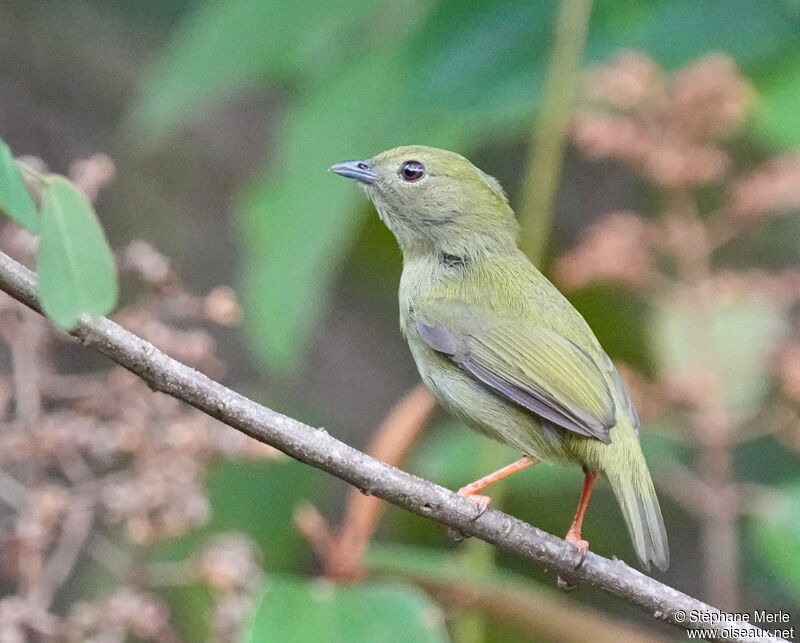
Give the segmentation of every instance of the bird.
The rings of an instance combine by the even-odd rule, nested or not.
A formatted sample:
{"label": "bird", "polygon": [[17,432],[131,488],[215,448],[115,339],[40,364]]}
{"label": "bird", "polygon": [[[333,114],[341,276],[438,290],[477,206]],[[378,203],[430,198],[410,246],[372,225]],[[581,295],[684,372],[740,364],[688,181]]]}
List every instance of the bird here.
{"label": "bird", "polygon": [[606,478],[616,496],[638,559],[647,570],[651,564],[664,571],[669,565],[669,548],[661,510],[639,440],[640,421],[622,377],[585,320],[561,292],[537,269],[518,246],[519,224],[500,182],[457,153],[428,146],[414,145],[393,148],[368,159],[339,162],[329,168],[332,173],[355,180],[375,207],[381,220],[395,236],[404,256],[399,288],[400,326],[421,377],[442,406],[474,430],[514,448],[523,456],[517,461],[458,490],[459,494],[475,501],[483,514],[491,499],[481,493],[488,485],[542,461],[573,463],[583,468],[584,484],[578,507],[565,539],[585,558],[590,543],[582,538],[582,524],[597,477]]}

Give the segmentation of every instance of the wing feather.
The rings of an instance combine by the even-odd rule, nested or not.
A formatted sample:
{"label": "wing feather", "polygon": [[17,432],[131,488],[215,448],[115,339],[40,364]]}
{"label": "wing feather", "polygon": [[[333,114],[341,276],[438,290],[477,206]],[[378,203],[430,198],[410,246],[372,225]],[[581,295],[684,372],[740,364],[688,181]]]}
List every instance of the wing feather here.
{"label": "wing feather", "polygon": [[420,337],[433,349],[448,356],[460,367],[491,390],[568,430],[609,442],[609,430],[615,423],[616,408],[608,383],[600,368],[588,353],[568,338],[545,326],[520,320],[490,317],[463,303],[446,307],[454,314],[442,314],[441,306],[435,315],[420,313],[415,324]]}

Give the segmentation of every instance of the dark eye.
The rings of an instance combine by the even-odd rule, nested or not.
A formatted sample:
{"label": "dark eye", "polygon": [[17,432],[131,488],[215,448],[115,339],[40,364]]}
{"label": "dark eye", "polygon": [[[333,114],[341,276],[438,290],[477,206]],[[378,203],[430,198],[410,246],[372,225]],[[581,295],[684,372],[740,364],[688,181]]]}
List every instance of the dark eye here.
{"label": "dark eye", "polygon": [[419,180],[424,176],[426,171],[424,166],[420,161],[410,160],[403,163],[399,172],[401,178],[408,182],[413,182]]}

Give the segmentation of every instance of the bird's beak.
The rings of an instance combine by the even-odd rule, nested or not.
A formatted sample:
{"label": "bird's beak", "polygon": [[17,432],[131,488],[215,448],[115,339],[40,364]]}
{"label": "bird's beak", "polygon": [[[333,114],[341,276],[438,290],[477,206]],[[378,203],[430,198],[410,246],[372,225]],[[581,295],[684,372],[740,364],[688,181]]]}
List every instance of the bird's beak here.
{"label": "bird's beak", "polygon": [[366,184],[371,184],[376,180],[377,176],[372,170],[371,162],[364,160],[352,160],[334,164],[328,170],[343,177],[355,179]]}

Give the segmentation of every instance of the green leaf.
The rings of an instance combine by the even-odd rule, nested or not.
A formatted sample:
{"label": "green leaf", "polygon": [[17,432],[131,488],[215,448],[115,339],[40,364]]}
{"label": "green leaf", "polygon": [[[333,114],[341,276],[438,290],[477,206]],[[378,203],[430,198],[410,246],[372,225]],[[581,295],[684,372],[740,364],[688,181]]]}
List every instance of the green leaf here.
{"label": "green leaf", "polygon": [[[491,467],[487,471],[486,453],[489,448],[496,448],[499,464],[495,468],[509,464],[520,457],[520,453],[512,447],[488,441],[486,437],[468,428],[458,420],[446,420],[425,433],[409,459],[408,470],[419,476],[433,481],[448,488],[456,489],[491,472]],[[528,499],[532,493],[547,495],[574,494],[572,486],[580,469],[570,464],[547,462],[511,476],[499,483],[505,491]]]}
{"label": "green leaf", "polygon": [[363,58],[360,64],[349,66],[297,106],[280,130],[273,171],[243,194],[238,213],[245,253],[243,301],[245,317],[255,349],[270,368],[287,371],[295,365],[326,302],[340,264],[354,242],[365,213],[374,213],[355,183],[330,174],[326,169],[333,163],[347,159],[368,157],[389,148],[417,139],[447,147],[458,139],[454,135],[428,132],[429,124],[426,119],[408,119],[408,113],[414,113],[407,91],[408,68],[397,63],[400,52],[390,48]]}
{"label": "green leaf", "polygon": [[794,2],[779,0],[761,3],[758,11],[753,12],[753,3],[747,0],[663,0],[656,2],[640,0],[614,0],[595,4],[586,56],[591,60],[604,60],[620,49],[633,48],[642,50],[668,69],[676,69],[701,56],[717,52],[727,53],[749,72],[762,65],[770,67],[780,63],[785,54],[796,49],[797,30],[800,25],[800,11]]}
{"label": "green leaf", "polygon": [[8,146],[0,139],[0,209],[17,222],[34,234],[39,234],[40,224],[35,204],[20,174],[19,170]]}
{"label": "green leaf", "polygon": [[325,69],[344,53],[357,53],[351,49],[353,27],[373,5],[365,0],[332,0],[322,3],[311,0],[296,0],[289,5],[281,0],[239,0],[235,2],[220,2],[208,0],[187,16],[156,63],[129,117],[129,129],[136,131],[136,141],[142,145],[152,144],[207,107],[209,102],[265,79],[280,80],[313,69]]}
{"label": "green leaf", "polygon": [[[654,309],[649,329],[654,355],[661,371],[675,375],[691,376],[712,369],[716,378],[722,383],[722,396],[727,409],[733,418],[743,420],[755,413],[761,406],[770,386],[769,359],[776,340],[786,328],[785,314],[779,307],[765,300],[751,299],[726,302],[709,302],[708,325],[698,328],[699,320],[682,305],[664,304]],[[708,354],[715,356],[713,363],[709,363]]]}
{"label": "green leaf", "polygon": [[338,586],[322,580],[310,581],[290,576],[272,575],[259,601],[249,626],[246,643],[260,643],[264,641],[335,643],[348,643],[359,641],[442,643],[449,640],[441,611],[427,596],[417,589],[405,585],[371,582],[349,587]]}
{"label": "green leaf", "polygon": [[443,110],[449,120],[455,117],[474,119],[473,125],[482,129],[498,127],[496,120],[521,122],[532,114],[546,70],[556,6],[555,2],[485,2],[481,0],[466,0],[456,3],[442,3],[436,6],[408,48],[415,52],[416,72],[412,80],[422,108],[434,113]]}
{"label": "green leaf", "polygon": [[763,507],[755,519],[750,532],[750,536],[756,546],[757,552],[761,558],[773,572],[793,594],[795,601],[800,602],[800,484],[795,483],[782,489],[775,502]]}
{"label": "green leaf", "polygon": [[[208,495],[211,508],[211,518],[208,523],[178,538],[158,542],[150,547],[149,552],[159,560],[177,560],[187,557],[214,534],[232,531],[244,533],[258,546],[271,571],[290,571],[297,568],[308,555],[308,546],[290,526],[297,506],[306,501],[317,498],[325,480],[324,475],[288,458],[277,458],[265,460],[223,461],[214,466],[208,477]],[[258,488],[258,493],[251,492]]]}
{"label": "green leaf", "polygon": [[800,121],[797,117],[797,106],[800,102],[800,52],[787,56],[765,74],[763,78],[757,80],[757,86],[760,92],[755,126],[772,145],[785,149],[800,145]]}
{"label": "green leaf", "polygon": [[41,300],[44,311],[58,326],[67,330],[73,328],[81,314],[100,316],[112,311],[117,299],[117,283],[114,259],[94,210],[81,192],[63,177],[54,176],[47,179],[41,212],[42,228],[37,267]]}

